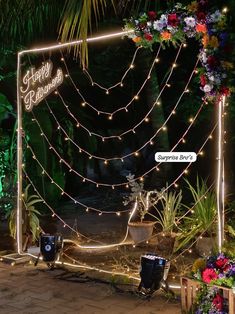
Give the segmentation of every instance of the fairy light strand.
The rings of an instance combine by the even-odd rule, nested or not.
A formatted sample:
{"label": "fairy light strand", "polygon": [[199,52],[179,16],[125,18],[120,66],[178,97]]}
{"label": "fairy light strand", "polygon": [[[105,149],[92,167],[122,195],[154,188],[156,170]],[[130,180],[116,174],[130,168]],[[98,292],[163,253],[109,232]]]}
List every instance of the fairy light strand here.
{"label": "fairy light strand", "polygon": [[[109,91],[117,87],[121,86],[125,78],[128,74],[129,72],[132,68],[133,67],[129,66],[124,73],[119,82],[116,83],[109,87],[105,87],[99,83],[98,83],[94,80],[93,80],[92,76],[88,70],[87,68],[83,68],[83,71],[88,78],[92,86],[96,86],[105,91]],[[142,47],[143,46],[138,46],[135,51],[131,61],[130,65],[133,65],[136,59],[136,57],[139,51]],[[60,49],[60,52],[62,55],[63,60],[61,60],[65,62],[65,66],[68,73],[68,68],[64,58],[62,51]]]}
{"label": "fairy light strand", "polygon": [[[139,127],[142,123],[146,122],[149,118],[148,118],[152,111],[158,103],[160,97],[163,91],[162,89],[148,112],[139,123],[138,123],[127,130],[117,135],[105,136],[92,131],[85,127],[75,116],[70,110],[68,104],[67,106],[61,94],[57,91],[56,93],[60,98],[64,106],[68,113],[72,118],[75,122],[77,127],[80,127],[86,131],[89,135],[90,136],[95,136],[102,140],[103,142],[110,139],[116,139],[120,140],[124,136],[132,132]],[[174,108],[173,108],[166,121],[168,121],[171,116],[176,113],[176,109],[185,93],[188,93],[188,87],[190,83],[195,72],[195,68],[196,68],[199,61],[199,59],[197,59],[196,63],[184,88]],[[152,140],[161,129],[161,126],[152,137],[149,141]],[[144,145],[144,146],[137,150],[139,151],[143,149],[146,145]],[[56,119],[57,120],[57,124],[59,124],[58,120]],[[127,155],[128,158],[131,155]],[[56,118],[55,115],[52,117]],[[120,159],[122,158],[124,157],[120,157]],[[166,123],[162,126],[163,127]]]}
{"label": "fairy light strand", "polygon": [[[97,186],[101,186],[110,187],[112,188],[124,186],[128,183],[127,181],[120,183],[110,184],[99,182],[93,180],[83,176],[80,174],[69,165],[69,163],[64,160],[56,150],[53,146],[50,145],[49,148],[56,153],[56,154],[60,159],[70,170],[72,173],[72,171],[78,175],[84,180]],[[170,151],[171,153],[180,144],[187,134],[197,118],[204,105],[205,102],[204,99],[202,104],[199,108],[196,114],[192,120],[188,127],[181,137],[173,147]],[[162,162],[159,162],[159,163],[146,172],[135,179],[136,180],[138,180],[144,177],[162,164]],[[50,143],[49,139],[48,139],[44,133],[42,133],[47,142]],[[30,147],[33,156],[37,159],[34,152],[32,148]],[[36,120],[35,120],[38,125],[40,125],[38,121]]]}
{"label": "fairy light strand", "polygon": [[[103,157],[93,154],[90,153],[79,145],[72,139],[61,125],[55,115],[48,103],[46,102],[48,108],[50,113],[53,117],[57,125],[57,128],[61,130],[64,134],[67,141],[68,140],[74,145],[82,152],[86,154],[86,155],[95,159],[101,160],[106,162],[114,160],[120,160],[122,161],[127,158],[137,154],[153,141],[160,131],[165,130],[166,126],[166,125],[172,116],[175,115],[177,107],[178,107],[182,98],[185,93],[185,88],[184,90],[180,96],[174,107],[164,122],[155,132],[150,138],[146,140],[144,144],[140,147],[129,153],[122,156],[109,158],[111,157]],[[118,135],[119,141],[121,137],[122,138],[123,134],[129,132],[133,131],[131,128],[130,130],[123,133],[119,136]],[[88,132],[90,136],[93,134],[92,132],[87,129]],[[146,119],[146,115],[145,117],[141,122],[145,121]],[[103,141],[106,137],[102,136]],[[186,84],[186,88],[188,86],[189,82]],[[76,126],[80,126],[79,122]],[[140,125],[136,125],[135,128],[136,128]],[[192,77],[193,76],[190,76],[190,81]],[[193,118],[191,122],[195,122],[193,120]]]}
{"label": "fairy light strand", "polygon": [[[95,107],[88,102],[87,102],[85,98],[82,94],[74,81],[69,73],[69,71],[64,58],[62,58],[67,72],[68,77],[70,80],[75,90],[81,98],[82,100],[82,106],[83,104],[87,106],[88,106],[94,110],[98,115],[99,116],[100,114],[107,115],[112,118],[117,112],[123,111],[128,112],[128,107],[136,100],[137,100],[141,92],[148,81],[156,62],[155,61],[159,54],[162,46],[160,45],[155,58],[146,77],[146,78],[137,92],[128,103],[124,106],[120,107],[117,109],[111,112],[96,109]],[[173,72],[174,68],[174,63],[177,62],[182,46],[181,44],[178,51],[175,59],[168,76],[168,80],[169,80]],[[106,93],[109,94],[109,90],[106,90]]]}

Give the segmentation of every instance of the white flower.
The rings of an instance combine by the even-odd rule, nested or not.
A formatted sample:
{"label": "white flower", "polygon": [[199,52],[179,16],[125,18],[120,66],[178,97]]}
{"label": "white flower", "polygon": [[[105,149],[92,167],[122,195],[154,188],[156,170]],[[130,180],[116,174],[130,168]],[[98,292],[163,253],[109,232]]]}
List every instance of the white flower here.
{"label": "white flower", "polygon": [[209,78],[208,79],[213,82],[214,80],[215,82],[215,77],[212,75],[211,75],[207,77]]}
{"label": "white flower", "polygon": [[191,15],[190,17],[186,17],[184,20],[187,26],[191,27],[191,28],[195,27],[196,23],[195,18],[194,19]]}
{"label": "white flower", "polygon": [[210,92],[213,88],[213,85],[207,84],[203,87],[204,92],[206,93]]}
{"label": "white flower", "polygon": [[160,18],[160,20],[164,25],[165,27],[167,24],[167,20],[168,22],[167,15],[163,14],[162,14]]}
{"label": "white flower", "polygon": [[161,31],[163,29],[164,25],[161,21],[162,20],[158,20],[153,23],[153,28],[158,31]]}
{"label": "white flower", "polygon": [[151,27],[152,26],[152,22],[148,21],[147,24],[148,27]]}
{"label": "white flower", "polygon": [[211,14],[209,18],[211,22],[218,22],[220,19],[222,15],[220,11],[218,10],[217,10],[212,14]]}
{"label": "white flower", "polygon": [[205,51],[201,52],[200,57],[203,63],[206,63],[207,61],[207,56],[205,52],[203,52]]}

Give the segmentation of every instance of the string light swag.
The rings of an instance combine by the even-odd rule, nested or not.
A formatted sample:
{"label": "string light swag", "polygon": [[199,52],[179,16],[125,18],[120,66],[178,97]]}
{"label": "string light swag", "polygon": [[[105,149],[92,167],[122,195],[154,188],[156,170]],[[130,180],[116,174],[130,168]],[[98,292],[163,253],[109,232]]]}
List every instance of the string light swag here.
{"label": "string light swag", "polygon": [[146,48],[152,48],[153,44],[157,42],[168,46],[171,42],[175,47],[181,43],[185,44],[187,38],[194,38],[198,40],[201,47],[199,55],[201,61],[202,67],[198,69],[198,80],[200,83],[200,88],[204,93],[208,100],[212,100],[223,95],[228,96],[232,90],[228,85],[228,71],[233,65],[226,61],[227,55],[230,48],[227,42],[228,36],[226,29],[226,16],[227,8],[223,8],[222,12],[218,10],[212,11],[208,11],[208,1],[197,0],[184,7],[181,3],[177,3],[174,8],[161,15],[156,12],[152,11],[142,14],[136,18],[132,17],[130,20],[126,20],[125,30],[134,29],[134,33],[126,35],[133,40],[136,44]]}
{"label": "string light swag", "polygon": [[[124,73],[119,82],[114,83],[112,86],[106,87],[101,84],[96,82],[92,77],[92,75],[88,70],[88,69],[84,67],[83,70],[84,73],[88,78],[92,86],[96,86],[105,91],[106,93],[117,87],[122,87],[124,86],[123,82],[126,77],[130,71],[131,70],[135,67],[135,63],[136,57],[139,51],[142,47],[140,46],[138,46],[135,51],[130,64],[126,71]],[[64,57],[62,55],[62,61],[64,61]]]}

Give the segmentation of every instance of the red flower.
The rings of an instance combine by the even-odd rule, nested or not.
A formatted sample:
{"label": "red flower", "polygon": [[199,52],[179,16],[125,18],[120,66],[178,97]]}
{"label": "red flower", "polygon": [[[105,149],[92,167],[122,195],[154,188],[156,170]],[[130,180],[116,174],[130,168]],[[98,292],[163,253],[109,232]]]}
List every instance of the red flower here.
{"label": "red flower", "polygon": [[230,94],[230,89],[228,87],[222,86],[220,89],[220,93],[225,96],[229,96]]}
{"label": "red flower", "polygon": [[148,14],[149,19],[151,20],[155,20],[157,16],[157,13],[154,11],[149,11]]}
{"label": "red flower", "polygon": [[206,17],[205,13],[203,12],[198,12],[197,15],[198,20],[201,21],[205,21]]}
{"label": "red flower", "polygon": [[217,294],[213,300],[212,302],[216,308],[217,310],[222,311],[223,309],[223,297],[221,295]]}
{"label": "red flower", "polygon": [[206,268],[202,273],[202,279],[204,282],[209,284],[212,280],[214,280],[218,278],[218,276],[214,269],[210,268]]}
{"label": "red flower", "polygon": [[152,41],[153,37],[150,33],[146,33],[145,32],[144,37],[147,41]]}
{"label": "red flower", "polygon": [[207,82],[206,77],[203,73],[200,77],[200,84],[203,86],[205,86]]}
{"label": "red flower", "polygon": [[138,25],[138,26],[140,30],[144,30],[147,26],[147,23],[145,22],[141,23]]}
{"label": "red flower", "polygon": [[221,258],[217,259],[216,263],[215,261],[216,266],[220,269],[224,269],[224,268],[226,265],[228,261],[228,259],[226,258]]}
{"label": "red flower", "polygon": [[173,13],[171,14],[169,14],[168,17],[168,25],[173,26],[171,27],[176,27],[178,25],[179,21],[178,16],[177,18],[177,14]]}
{"label": "red flower", "polygon": [[219,64],[218,58],[217,60],[214,56],[209,56],[207,60],[207,62],[210,68],[212,69],[216,68]]}

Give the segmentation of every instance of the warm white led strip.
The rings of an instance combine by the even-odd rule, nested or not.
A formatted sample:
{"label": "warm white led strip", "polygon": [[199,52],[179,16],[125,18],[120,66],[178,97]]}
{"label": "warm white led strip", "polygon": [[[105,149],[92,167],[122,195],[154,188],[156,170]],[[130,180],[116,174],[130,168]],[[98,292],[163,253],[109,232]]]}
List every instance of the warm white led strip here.
{"label": "warm white led strip", "polygon": [[218,228],[218,246],[220,253],[222,250],[222,248],[224,240],[224,150],[224,109],[226,98],[227,97],[223,96],[219,99],[218,105],[217,103],[218,119],[217,117],[218,123],[218,140],[217,145],[218,143],[217,152],[218,153],[217,160],[217,206]]}

